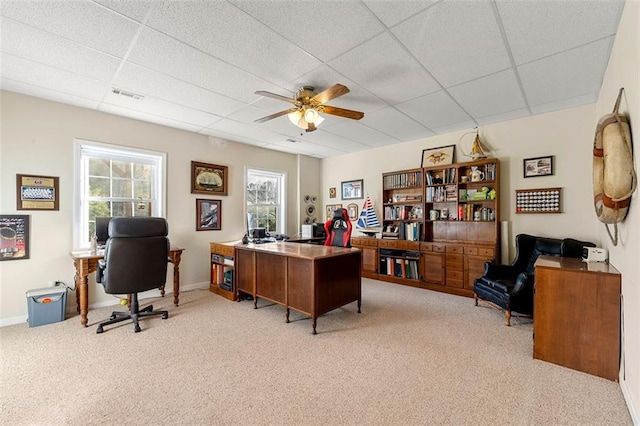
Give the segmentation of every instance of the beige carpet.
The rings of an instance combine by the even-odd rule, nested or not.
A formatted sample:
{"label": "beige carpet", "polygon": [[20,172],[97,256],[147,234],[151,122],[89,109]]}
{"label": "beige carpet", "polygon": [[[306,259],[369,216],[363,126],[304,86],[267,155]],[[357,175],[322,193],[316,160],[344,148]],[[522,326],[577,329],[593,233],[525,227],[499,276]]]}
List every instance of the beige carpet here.
{"label": "beige carpet", "polygon": [[471,299],[364,279],[362,313],[357,315],[354,303],[318,318],[318,335],[313,336],[309,319],[292,312],[292,323],[285,324],[283,307],[261,303],[256,311],[250,301],[235,303],[203,290],[181,294],[181,305],[173,308],[170,297],[153,300],[156,308],[169,308],[170,318],[145,319],[137,335],[129,322],[96,335],[95,324],[107,318],[112,308],[90,310],[88,328],[81,327],[78,315],[56,324],[30,328],[25,324],[0,328],[2,409],[0,421],[3,425],[40,425],[131,424],[196,425],[294,424],[298,425],[377,424],[446,424],[601,425],[632,424],[618,383],[532,359],[532,323],[517,319],[512,327],[504,327],[502,317],[492,309],[475,307]]}

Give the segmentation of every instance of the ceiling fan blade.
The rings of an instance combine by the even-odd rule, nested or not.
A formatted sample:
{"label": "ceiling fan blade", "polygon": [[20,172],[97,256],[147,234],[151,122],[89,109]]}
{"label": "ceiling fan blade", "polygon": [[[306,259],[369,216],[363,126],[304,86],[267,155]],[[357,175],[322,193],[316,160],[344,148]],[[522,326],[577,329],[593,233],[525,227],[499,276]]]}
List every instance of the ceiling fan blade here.
{"label": "ceiling fan blade", "polygon": [[256,91],[255,94],[258,95],[272,98],[295,104],[297,104],[297,100],[287,97],[273,93],[264,91]]}
{"label": "ceiling fan blade", "polygon": [[345,94],[350,91],[347,87],[341,84],[336,84],[331,87],[313,96],[312,100],[322,104]]}
{"label": "ceiling fan blade", "polygon": [[284,110],[255,120],[254,122],[258,123],[262,123],[267,121],[290,113],[296,111],[295,107],[290,109]]}
{"label": "ceiling fan blade", "polygon": [[318,108],[319,112],[343,117],[352,119],[359,120],[364,117],[364,113],[362,112],[346,109],[324,105]]}

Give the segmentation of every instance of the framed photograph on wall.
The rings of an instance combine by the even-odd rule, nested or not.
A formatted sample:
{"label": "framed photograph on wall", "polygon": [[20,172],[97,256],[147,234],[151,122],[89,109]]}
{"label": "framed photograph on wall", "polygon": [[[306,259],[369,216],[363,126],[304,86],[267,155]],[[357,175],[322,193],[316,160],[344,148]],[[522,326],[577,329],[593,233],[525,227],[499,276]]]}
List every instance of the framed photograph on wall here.
{"label": "framed photograph on wall", "polygon": [[358,219],[358,205],[354,203],[349,203],[346,208],[350,221],[354,221]]}
{"label": "framed photograph on wall", "polygon": [[9,260],[29,259],[29,251],[30,247],[29,238],[29,215],[0,215],[0,261]]}
{"label": "framed photograph on wall", "polygon": [[541,157],[525,159],[523,161],[523,166],[524,178],[533,177],[546,176],[553,175],[554,172],[553,167],[553,156],[544,156],[546,157]]}
{"label": "framed photograph on wall", "polygon": [[363,190],[363,179],[347,181],[341,183],[341,191],[343,200],[356,199],[364,199]]}
{"label": "framed photograph on wall", "polygon": [[326,220],[328,220],[332,218],[333,216],[333,212],[338,209],[342,208],[342,204],[333,204],[329,205],[326,205]]}
{"label": "framed photograph on wall", "polygon": [[59,177],[16,174],[17,200],[17,210],[59,210]]}
{"label": "framed photograph on wall", "polygon": [[441,165],[448,165],[453,164],[454,160],[455,150],[455,145],[445,146],[436,148],[424,149],[422,152],[422,156],[421,167],[427,167]]}
{"label": "framed photograph on wall", "polygon": [[217,195],[225,196],[228,195],[227,187],[228,181],[228,167],[226,166],[212,164],[193,161],[191,163],[191,193]]}
{"label": "framed photograph on wall", "polygon": [[196,231],[217,230],[221,230],[221,200],[196,199]]}

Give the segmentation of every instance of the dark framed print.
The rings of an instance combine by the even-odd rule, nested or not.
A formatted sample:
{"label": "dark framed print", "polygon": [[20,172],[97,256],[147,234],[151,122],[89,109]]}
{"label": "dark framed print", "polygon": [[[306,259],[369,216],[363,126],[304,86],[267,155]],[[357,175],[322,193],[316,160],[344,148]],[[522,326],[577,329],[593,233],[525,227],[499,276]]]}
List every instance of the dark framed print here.
{"label": "dark framed print", "polygon": [[329,198],[336,198],[336,189],[335,187],[331,187],[330,189],[329,187]]}
{"label": "dark framed print", "polygon": [[553,175],[554,172],[553,167],[553,156],[544,156],[546,157],[541,157],[525,159],[523,161],[523,166],[524,178],[533,177],[546,176]]}
{"label": "dark framed print", "polygon": [[226,166],[212,164],[193,161],[191,163],[191,193],[218,195],[224,196],[228,195],[227,185],[228,183],[228,167]]}
{"label": "dark framed print", "polygon": [[17,200],[17,210],[59,210],[59,177],[16,174]]}
{"label": "dark framed print", "polygon": [[29,242],[29,215],[0,215],[0,261],[9,260],[29,259],[29,251],[30,247]]}
{"label": "dark framed print", "polygon": [[217,230],[221,230],[221,200],[196,199],[196,231]]}
{"label": "dark framed print", "polygon": [[363,190],[363,179],[347,181],[341,183],[341,191],[343,200],[356,199],[364,199]]}
{"label": "dark framed print", "polygon": [[455,145],[445,146],[436,148],[424,149],[422,152],[422,156],[421,167],[428,167],[442,165],[448,165],[453,164],[454,160],[455,152]]}

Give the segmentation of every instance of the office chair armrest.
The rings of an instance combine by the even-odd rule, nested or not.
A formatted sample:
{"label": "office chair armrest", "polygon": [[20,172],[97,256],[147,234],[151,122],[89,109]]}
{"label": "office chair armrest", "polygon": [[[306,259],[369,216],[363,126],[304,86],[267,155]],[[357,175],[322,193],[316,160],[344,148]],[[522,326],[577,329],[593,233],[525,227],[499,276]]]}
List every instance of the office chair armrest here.
{"label": "office chair armrest", "polygon": [[106,267],[106,262],[104,259],[100,259],[99,261],[98,259],[98,267],[96,271],[96,282],[98,283],[102,283],[102,279],[104,274],[104,270]]}

